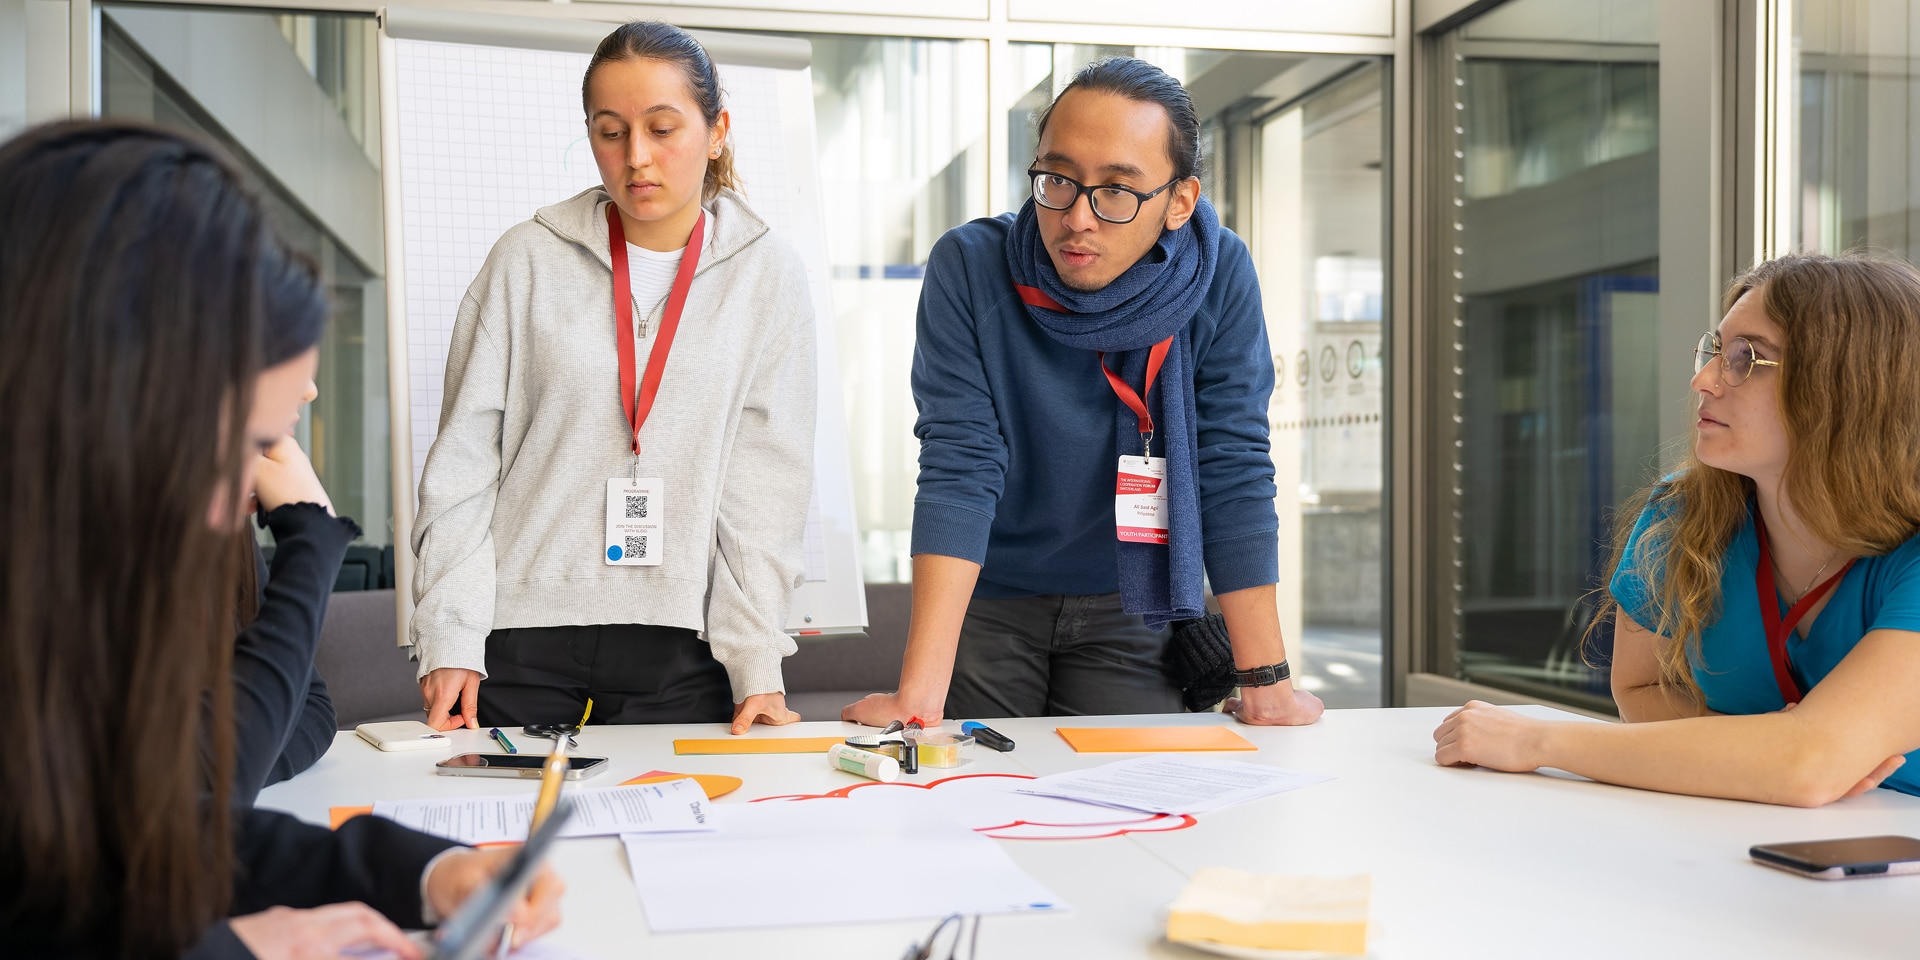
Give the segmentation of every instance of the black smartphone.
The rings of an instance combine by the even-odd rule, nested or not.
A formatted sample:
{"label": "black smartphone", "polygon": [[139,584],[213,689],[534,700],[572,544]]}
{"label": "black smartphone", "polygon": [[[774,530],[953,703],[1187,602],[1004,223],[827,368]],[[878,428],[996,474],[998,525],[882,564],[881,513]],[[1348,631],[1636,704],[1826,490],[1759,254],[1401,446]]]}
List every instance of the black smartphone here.
{"label": "black smartphone", "polygon": [[[533,779],[540,779],[547,759],[547,755],[525,754],[493,754],[469,753],[448,758],[436,764],[436,772],[442,775],[457,776],[482,776]],[[606,757],[568,756],[570,767],[565,776],[566,780],[581,780],[605,771]]]}
{"label": "black smartphone", "polygon": [[1920,873],[1920,839],[1890,835],[1817,841],[1764,844],[1750,848],[1750,856],[1760,863],[1816,879],[1838,879]]}

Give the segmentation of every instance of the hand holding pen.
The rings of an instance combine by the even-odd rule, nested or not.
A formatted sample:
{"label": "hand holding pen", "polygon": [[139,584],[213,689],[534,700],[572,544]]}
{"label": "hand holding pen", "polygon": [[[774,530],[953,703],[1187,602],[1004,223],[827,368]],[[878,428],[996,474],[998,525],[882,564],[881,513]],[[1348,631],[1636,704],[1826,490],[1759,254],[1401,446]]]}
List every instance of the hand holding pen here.
{"label": "hand holding pen", "polygon": [[[539,792],[530,821],[529,835],[538,830],[557,806],[565,777],[571,765],[567,752],[572,738],[563,733],[554,737],[554,746],[544,765]],[[511,921],[502,927],[500,940],[494,956],[505,958],[516,944],[516,924]],[[583,729],[591,713],[593,700],[589,699],[577,727]],[[496,728],[492,733],[504,742],[505,738]],[[506,744],[511,750],[511,743]]]}

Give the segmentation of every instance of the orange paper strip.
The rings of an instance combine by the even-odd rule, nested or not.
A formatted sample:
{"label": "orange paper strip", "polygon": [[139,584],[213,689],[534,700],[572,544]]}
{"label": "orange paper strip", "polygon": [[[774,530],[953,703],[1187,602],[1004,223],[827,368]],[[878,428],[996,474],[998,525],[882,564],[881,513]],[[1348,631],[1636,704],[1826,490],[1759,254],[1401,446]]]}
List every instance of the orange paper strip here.
{"label": "orange paper strip", "polygon": [[373,806],[368,805],[364,806],[336,806],[329,808],[331,828],[337,830],[348,820],[356,816],[373,814]]}
{"label": "orange paper strip", "polygon": [[1139,728],[1057,728],[1057,732],[1076,752],[1109,753],[1192,752],[1201,751],[1256,751],[1257,747],[1230,728],[1219,726],[1199,727]]}
{"label": "orange paper strip", "polygon": [[789,738],[747,739],[743,738],[674,740],[675,755],[765,754],[823,753],[836,744],[844,742],[842,737],[818,737],[814,738]]}

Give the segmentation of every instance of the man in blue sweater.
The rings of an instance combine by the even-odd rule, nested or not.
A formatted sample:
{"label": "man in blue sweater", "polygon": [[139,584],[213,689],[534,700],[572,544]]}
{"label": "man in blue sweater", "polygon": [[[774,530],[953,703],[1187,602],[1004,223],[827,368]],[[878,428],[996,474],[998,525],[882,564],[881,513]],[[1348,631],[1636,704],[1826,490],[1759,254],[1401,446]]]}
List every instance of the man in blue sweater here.
{"label": "man in blue sweater", "polygon": [[1274,381],[1257,280],[1245,243],[1219,225],[1198,181],[1199,123],[1185,89],[1159,68],[1134,58],[1112,58],[1084,68],[1041,117],[1030,199],[1016,215],[978,220],[947,232],[930,255],[919,311],[912,377],[922,454],[913,528],[913,607],[900,688],[847,706],[842,719],[873,725],[910,719],[1179,712],[1183,697],[1165,671],[1172,624],[1203,616],[1205,580],[1219,597],[1240,692],[1224,709],[1254,724],[1311,724],[1322,712],[1320,700],[1290,684],[1276,606],[1277,532],[1267,410]]}

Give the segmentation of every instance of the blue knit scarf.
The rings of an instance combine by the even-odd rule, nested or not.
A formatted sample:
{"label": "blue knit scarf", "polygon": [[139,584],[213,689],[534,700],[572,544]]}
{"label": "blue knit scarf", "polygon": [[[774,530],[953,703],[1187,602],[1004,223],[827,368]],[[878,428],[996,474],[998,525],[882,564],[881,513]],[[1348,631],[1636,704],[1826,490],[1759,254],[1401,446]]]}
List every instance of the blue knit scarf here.
{"label": "blue knit scarf", "polygon": [[[1144,381],[1150,347],[1172,336],[1174,341],[1147,401],[1155,425],[1154,452],[1167,460],[1169,534],[1167,546],[1116,541],[1122,609],[1142,616],[1150,627],[1204,615],[1204,563],[1199,503],[1197,432],[1190,323],[1210,289],[1217,261],[1220,235],[1216,213],[1204,197],[1182,229],[1166,231],[1144,256],[1103,289],[1091,292],[1073,290],[1062,283],[1041,237],[1032,200],[1023,205],[1011,229],[1006,248],[1009,269],[1016,285],[1035,287],[1069,312],[1028,304],[1027,313],[1053,340],[1066,346],[1114,354],[1112,369],[1137,390]],[[1142,448],[1136,415],[1115,397],[1115,455],[1139,456]],[[1108,389],[1103,377],[1088,388]]]}

